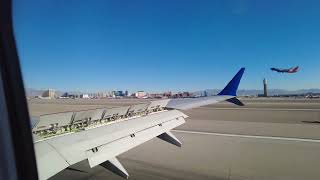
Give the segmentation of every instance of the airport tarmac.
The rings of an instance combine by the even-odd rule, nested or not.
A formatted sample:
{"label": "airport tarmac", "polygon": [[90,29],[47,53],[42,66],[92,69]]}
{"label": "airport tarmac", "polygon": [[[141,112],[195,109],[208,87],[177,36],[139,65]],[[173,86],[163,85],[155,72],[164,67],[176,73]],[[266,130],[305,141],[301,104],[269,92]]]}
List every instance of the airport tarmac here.
{"label": "airport tarmac", "polygon": [[[319,169],[320,165],[320,122],[320,104],[319,100],[264,99],[260,101],[255,99],[244,99],[246,106],[239,107],[226,103],[211,105],[190,110],[183,112],[189,116],[186,123],[172,132],[182,141],[183,146],[179,148],[155,138],[119,156],[119,159],[130,175],[129,179],[215,179],[220,180],[243,179],[308,179],[320,179]],[[88,109],[102,107],[112,107],[140,103],[146,100],[75,100],[29,100],[29,108],[32,116],[49,113],[64,111]],[[123,179],[100,167],[90,169],[87,162],[83,161],[71,167],[87,172],[87,173],[65,170],[50,179],[79,179],[88,180],[111,179]]]}

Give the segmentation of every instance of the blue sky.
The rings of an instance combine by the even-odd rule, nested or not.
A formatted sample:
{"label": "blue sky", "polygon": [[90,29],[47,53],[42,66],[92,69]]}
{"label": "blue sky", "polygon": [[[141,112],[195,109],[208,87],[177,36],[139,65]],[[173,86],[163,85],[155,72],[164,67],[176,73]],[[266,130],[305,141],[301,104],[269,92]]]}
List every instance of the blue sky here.
{"label": "blue sky", "polygon": [[[289,89],[320,88],[320,1],[299,1],[223,0],[177,1],[167,0],[120,0],[114,1],[108,0],[94,1],[68,0],[47,0],[43,1],[27,0],[14,0],[14,22],[16,39],[24,77],[24,82],[27,87],[40,89],[51,88],[62,90],[94,91],[120,89],[158,91],[171,90],[175,91],[186,90],[198,90],[212,88],[222,88],[242,66],[247,68],[246,72],[241,83],[241,89],[261,89],[263,77],[268,79],[270,88]],[[295,74],[278,74],[269,70],[270,67],[281,67],[286,68],[297,65],[301,66],[301,71]]]}

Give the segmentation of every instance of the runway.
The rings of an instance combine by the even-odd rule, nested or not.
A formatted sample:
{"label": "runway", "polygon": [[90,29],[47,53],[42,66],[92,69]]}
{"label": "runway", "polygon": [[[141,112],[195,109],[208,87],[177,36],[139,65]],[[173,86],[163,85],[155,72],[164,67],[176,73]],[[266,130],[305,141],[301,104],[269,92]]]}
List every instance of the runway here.
{"label": "runway", "polygon": [[289,141],[306,142],[311,142],[320,143],[320,140],[316,139],[312,139],[294,138],[279,137],[271,136],[258,136],[250,135],[234,134],[216,133],[205,132],[193,131],[174,130],[173,130],[171,131],[176,132],[192,134],[209,135],[216,136],[220,136],[240,138],[245,138],[262,139],[276,140],[283,141]]}
{"label": "runway", "polygon": [[208,108],[202,107],[202,109],[217,110],[239,110],[244,111],[242,110],[247,110],[254,111],[252,110],[263,111],[320,111],[317,109],[290,109],[278,108],[280,109],[274,108]]}
{"label": "runway", "polygon": [[[195,179],[234,180],[288,179],[292,180],[297,179],[318,180],[320,176],[319,168],[320,164],[320,124],[303,122],[320,121],[320,105],[317,101],[297,100],[267,100],[260,101],[252,100],[245,101],[246,107],[239,107],[225,103],[207,106],[190,110],[183,112],[190,117],[184,125],[180,126],[172,132],[184,143],[182,147],[178,148],[156,138],[119,156],[119,159],[130,175],[129,179],[145,180],[150,179],[160,180],[169,179],[184,179],[191,180]],[[86,107],[119,106],[121,102],[92,101],[88,102],[33,102],[29,103],[31,114],[56,111],[63,109],[82,109]],[[65,170],[50,179],[80,179],[84,180],[123,179],[100,167],[89,169],[88,162],[84,161],[71,167],[88,172],[84,173]],[[136,103],[136,101],[125,101],[124,104]]]}
{"label": "runway", "polygon": [[[151,179],[159,180],[168,179],[185,179],[190,180],[197,179],[212,180],[247,179],[309,179],[319,179],[319,174],[318,167],[320,158],[319,155],[320,147],[319,143],[309,142],[285,141],[280,140],[231,137],[173,132],[183,143],[182,148],[178,148],[172,145],[157,139],[152,140],[119,156],[120,161],[130,174],[129,179],[140,179],[144,180]],[[121,178],[100,167],[90,169],[87,162],[84,161],[72,167],[89,173],[81,173],[66,170],[60,173],[52,179],[87,179],[89,180],[116,179],[120,180]]]}

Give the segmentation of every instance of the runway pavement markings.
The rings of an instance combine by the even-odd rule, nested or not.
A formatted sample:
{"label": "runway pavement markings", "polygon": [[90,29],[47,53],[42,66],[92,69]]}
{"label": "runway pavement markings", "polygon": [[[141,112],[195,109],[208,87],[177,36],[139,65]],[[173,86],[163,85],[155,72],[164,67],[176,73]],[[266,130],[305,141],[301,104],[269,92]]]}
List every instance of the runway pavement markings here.
{"label": "runway pavement markings", "polygon": [[320,111],[320,109],[289,109],[273,108],[211,108],[205,107],[201,107],[198,109],[203,109],[218,110],[254,110],[269,111]]}
{"label": "runway pavement markings", "polygon": [[194,131],[176,130],[172,130],[170,131],[176,132],[192,134],[209,135],[217,136],[232,137],[248,138],[261,139],[278,140],[290,141],[303,142],[309,142],[320,143],[320,139],[314,139],[298,138],[280,137],[271,136],[267,136],[251,135],[234,134],[220,133],[214,133],[208,132]]}

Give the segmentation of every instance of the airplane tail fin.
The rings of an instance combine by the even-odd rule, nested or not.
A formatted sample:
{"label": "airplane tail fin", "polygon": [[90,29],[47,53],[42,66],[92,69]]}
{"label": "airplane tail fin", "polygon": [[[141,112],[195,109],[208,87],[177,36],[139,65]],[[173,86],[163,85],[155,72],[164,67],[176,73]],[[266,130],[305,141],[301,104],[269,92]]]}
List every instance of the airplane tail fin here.
{"label": "airplane tail fin", "polygon": [[241,68],[237,73],[232,79],[218,95],[225,95],[236,96],[236,94],[240,81],[245,70],[245,68]]}
{"label": "airplane tail fin", "polygon": [[298,72],[299,66],[295,66],[297,67],[293,67],[289,69],[288,73],[293,73]]}

